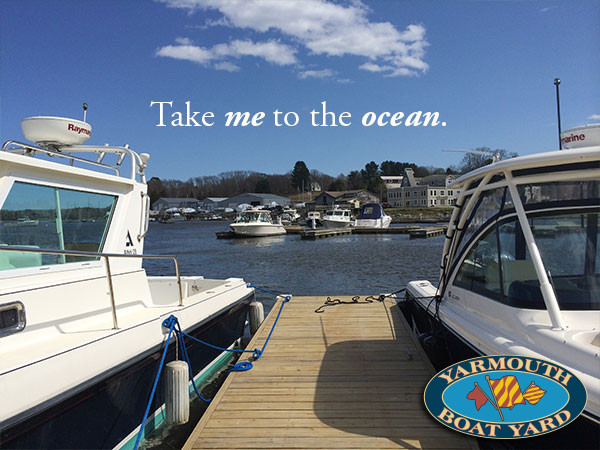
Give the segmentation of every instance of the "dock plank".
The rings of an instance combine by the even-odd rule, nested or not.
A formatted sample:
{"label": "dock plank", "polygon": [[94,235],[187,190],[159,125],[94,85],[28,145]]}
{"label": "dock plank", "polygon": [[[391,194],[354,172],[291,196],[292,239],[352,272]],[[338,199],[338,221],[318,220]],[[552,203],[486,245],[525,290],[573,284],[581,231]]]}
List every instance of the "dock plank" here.
{"label": "dock plank", "polygon": [[[432,418],[423,406],[423,389],[435,371],[410,331],[393,299],[364,303],[344,304],[325,308],[322,314],[313,311],[325,302],[326,297],[297,297],[286,303],[277,326],[263,355],[249,372],[231,372],[187,441],[183,449],[324,449],[477,448],[476,441],[445,428]],[[279,299],[250,343],[249,348],[262,347],[281,304]],[[250,356],[243,356],[240,361],[250,360]],[[348,302],[352,297],[339,297]]]}

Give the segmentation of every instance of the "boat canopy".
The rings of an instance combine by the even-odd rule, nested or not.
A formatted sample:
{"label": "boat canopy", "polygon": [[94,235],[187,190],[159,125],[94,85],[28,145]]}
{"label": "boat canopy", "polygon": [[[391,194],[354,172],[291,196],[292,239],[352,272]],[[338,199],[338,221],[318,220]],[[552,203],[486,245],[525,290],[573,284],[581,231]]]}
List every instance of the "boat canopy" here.
{"label": "boat canopy", "polygon": [[380,204],[372,203],[368,203],[363,206],[360,213],[357,218],[358,220],[365,219],[378,219],[385,215],[383,208]]}

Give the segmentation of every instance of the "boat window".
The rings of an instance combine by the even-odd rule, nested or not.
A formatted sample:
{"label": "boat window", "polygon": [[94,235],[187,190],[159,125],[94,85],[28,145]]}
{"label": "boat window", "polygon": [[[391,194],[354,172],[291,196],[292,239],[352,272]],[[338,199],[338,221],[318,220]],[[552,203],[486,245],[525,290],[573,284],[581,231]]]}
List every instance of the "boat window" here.
{"label": "boat window", "polygon": [[569,206],[583,206],[587,204],[592,204],[597,205],[600,201],[600,182],[596,180],[591,180],[587,181],[573,181],[542,183],[522,185],[518,186],[519,195],[523,204],[526,209],[532,209],[533,205],[540,205],[555,204],[561,202],[569,202]]}
{"label": "boat window", "polygon": [[[506,189],[505,187],[495,189],[482,192],[477,202],[464,226],[464,231],[460,237],[460,241],[455,255],[459,257],[462,251],[470,241],[475,234],[492,218],[498,215],[502,211]],[[511,197],[507,192],[506,197]]]}
{"label": "boat window", "polygon": [[514,170],[512,173],[515,178],[523,176],[535,175],[539,174],[564,172],[573,171],[595,169],[600,168],[600,161],[587,161],[589,162],[572,163],[557,165],[545,166]]}
{"label": "boat window", "polygon": [[[599,209],[573,213],[540,213],[528,216],[529,224],[561,309],[570,310],[600,309],[600,282]],[[539,282],[521,227],[515,218],[510,218],[496,225],[473,246],[463,261],[455,280],[456,285],[482,294],[512,306],[531,309],[546,309]]]}
{"label": "boat window", "polygon": [[[115,196],[38,185],[21,182],[15,182],[0,210],[0,246],[15,246],[35,248],[99,252],[102,247],[116,200]],[[30,267],[98,259],[94,257],[81,257],[10,251],[1,250],[0,255],[0,270]]]}
{"label": "boat window", "polygon": [[460,287],[487,295],[491,294],[495,297],[502,294],[498,256],[497,233],[493,230],[479,240],[474,246],[463,261],[455,280],[455,284]]}

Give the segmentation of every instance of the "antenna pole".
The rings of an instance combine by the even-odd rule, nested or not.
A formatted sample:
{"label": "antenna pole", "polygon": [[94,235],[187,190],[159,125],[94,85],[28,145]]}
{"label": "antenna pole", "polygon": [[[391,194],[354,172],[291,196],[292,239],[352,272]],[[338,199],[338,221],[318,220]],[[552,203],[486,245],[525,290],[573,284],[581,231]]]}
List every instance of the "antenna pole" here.
{"label": "antenna pole", "polygon": [[557,105],[558,127],[558,133],[559,145],[559,149],[562,150],[561,131],[561,122],[560,109],[559,88],[561,81],[558,77],[554,79],[554,84],[556,87],[556,97]]}
{"label": "antenna pole", "polygon": [[86,114],[88,107],[87,103],[84,102],[83,105],[83,122],[87,121],[86,120]]}

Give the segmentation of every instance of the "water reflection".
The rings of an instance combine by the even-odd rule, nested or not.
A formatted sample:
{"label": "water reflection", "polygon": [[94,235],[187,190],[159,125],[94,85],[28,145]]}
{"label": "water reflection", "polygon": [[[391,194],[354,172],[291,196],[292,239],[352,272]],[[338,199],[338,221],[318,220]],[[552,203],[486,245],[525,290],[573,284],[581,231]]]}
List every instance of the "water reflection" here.
{"label": "water reflection", "polygon": [[279,235],[277,236],[269,236],[246,238],[237,238],[228,240],[228,243],[232,245],[248,245],[256,247],[273,246],[271,245],[284,244],[285,242],[285,235]]}
{"label": "water reflection", "polygon": [[[217,240],[215,232],[227,230],[227,222],[210,221],[175,224],[151,223],[144,252],[148,254],[173,254],[178,256],[182,275],[202,275],[208,278],[240,277],[258,286],[295,295],[349,295],[391,292],[405,286],[408,281],[419,279],[437,280],[444,237],[410,240],[408,235],[343,235],[312,241],[302,241],[298,235],[289,235],[247,239]],[[144,266],[151,275],[174,275],[173,266],[160,261],[145,261]]]}

